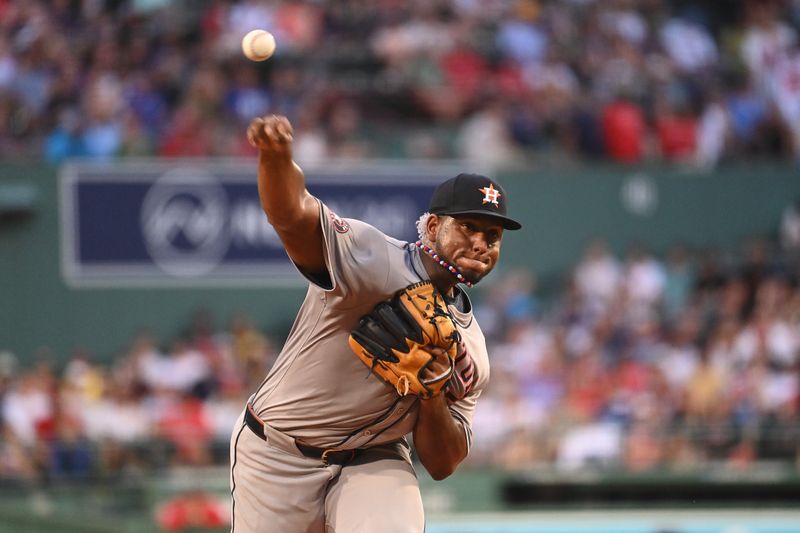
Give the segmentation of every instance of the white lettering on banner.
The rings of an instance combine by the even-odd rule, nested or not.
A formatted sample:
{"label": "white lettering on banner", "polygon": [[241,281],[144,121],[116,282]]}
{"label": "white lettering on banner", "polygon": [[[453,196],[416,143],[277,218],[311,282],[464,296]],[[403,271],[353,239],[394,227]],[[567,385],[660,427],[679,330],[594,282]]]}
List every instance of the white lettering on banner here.
{"label": "white lettering on banner", "polygon": [[282,245],[278,234],[269,223],[259,203],[255,202],[242,201],[235,203],[231,209],[231,237],[234,244],[239,247],[246,248],[278,247]]}
{"label": "white lettering on banner", "polygon": [[[232,161],[127,159],[108,163],[68,161],[59,169],[59,197],[62,228],[62,269],[65,281],[72,287],[302,286],[304,281],[288,259],[280,240],[261,209],[252,160]],[[461,165],[428,164],[396,167],[383,163],[317,167],[308,172],[310,190],[340,216],[365,221],[394,238],[415,239],[415,221],[424,210],[435,180],[444,175],[454,175]]]}
{"label": "white lettering on banner", "polygon": [[154,182],[143,199],[140,221],[146,247],[155,264],[164,271],[177,277],[192,277],[207,274],[219,264],[229,246],[228,202],[226,192],[215,177],[201,170],[182,168],[166,172]]}
{"label": "white lettering on banner", "polygon": [[356,218],[373,226],[390,236],[399,238],[407,234],[410,227],[412,227],[417,218],[422,214],[412,200],[405,198],[393,198],[383,201],[377,200],[373,197],[360,196],[345,200],[330,200],[326,203],[331,210],[346,218]]}
{"label": "white lettering on banner", "polygon": [[[154,263],[163,271],[176,277],[196,277],[210,273],[220,265],[229,247],[254,250],[282,247],[279,236],[268,222],[259,203],[255,201],[243,200],[230,204],[225,190],[217,178],[201,170],[182,168],[167,172],[157,179],[146,193],[141,209],[141,226],[147,250]],[[415,202],[406,198],[380,200],[364,195],[346,199],[331,201],[329,207],[334,210],[351,214],[392,236],[402,236],[407,232],[409,224],[419,215]]]}

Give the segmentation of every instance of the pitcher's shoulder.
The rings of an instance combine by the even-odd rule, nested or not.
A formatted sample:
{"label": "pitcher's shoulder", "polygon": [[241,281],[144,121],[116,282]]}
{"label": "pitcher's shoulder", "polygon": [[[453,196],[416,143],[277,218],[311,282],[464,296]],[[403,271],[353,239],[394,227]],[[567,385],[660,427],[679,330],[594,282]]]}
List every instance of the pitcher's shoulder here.
{"label": "pitcher's shoulder", "polygon": [[401,253],[406,253],[409,242],[395,238],[384,234],[385,239],[387,244],[387,247]]}

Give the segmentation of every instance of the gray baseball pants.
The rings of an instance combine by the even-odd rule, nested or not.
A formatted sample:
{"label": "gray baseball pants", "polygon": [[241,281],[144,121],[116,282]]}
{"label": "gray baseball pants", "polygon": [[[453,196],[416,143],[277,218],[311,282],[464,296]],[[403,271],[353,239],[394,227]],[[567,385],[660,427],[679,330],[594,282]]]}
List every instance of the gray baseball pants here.
{"label": "gray baseball pants", "polygon": [[243,412],[235,424],[231,440],[231,457],[232,533],[422,533],[424,529],[424,515],[418,483],[407,446],[403,442],[382,445],[366,450],[345,466],[326,465],[320,460],[304,456],[297,448],[292,438],[264,424],[265,442],[245,425]]}

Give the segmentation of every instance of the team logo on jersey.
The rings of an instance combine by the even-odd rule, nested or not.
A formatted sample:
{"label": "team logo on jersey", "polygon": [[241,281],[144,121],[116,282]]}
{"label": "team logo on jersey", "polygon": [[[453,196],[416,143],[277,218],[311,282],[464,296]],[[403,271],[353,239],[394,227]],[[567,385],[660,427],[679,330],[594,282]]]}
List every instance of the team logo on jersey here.
{"label": "team logo on jersey", "polygon": [[463,341],[458,350],[459,354],[456,358],[454,371],[446,386],[445,392],[449,405],[463,399],[473,390],[475,382],[475,366],[472,358],[467,352],[466,346]]}
{"label": "team logo on jersey", "polygon": [[329,216],[333,225],[335,229],[338,233],[346,233],[351,228],[348,222],[341,218],[333,212],[330,212]]}
{"label": "team logo on jersey", "polygon": [[484,193],[484,197],[482,201],[483,204],[490,203],[499,208],[499,203],[498,201],[501,195],[501,194],[496,188],[495,190],[491,182],[488,187],[477,189],[483,193]]}

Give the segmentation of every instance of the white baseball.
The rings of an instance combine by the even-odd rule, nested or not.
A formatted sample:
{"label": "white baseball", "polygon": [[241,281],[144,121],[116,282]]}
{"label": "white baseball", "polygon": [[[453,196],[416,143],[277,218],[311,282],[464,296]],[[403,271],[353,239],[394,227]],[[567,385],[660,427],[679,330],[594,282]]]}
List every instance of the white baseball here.
{"label": "white baseball", "polygon": [[246,34],[242,41],[242,49],[245,56],[250,60],[258,62],[266,60],[273,55],[276,47],[276,42],[274,36],[268,31],[261,29],[255,29]]}

